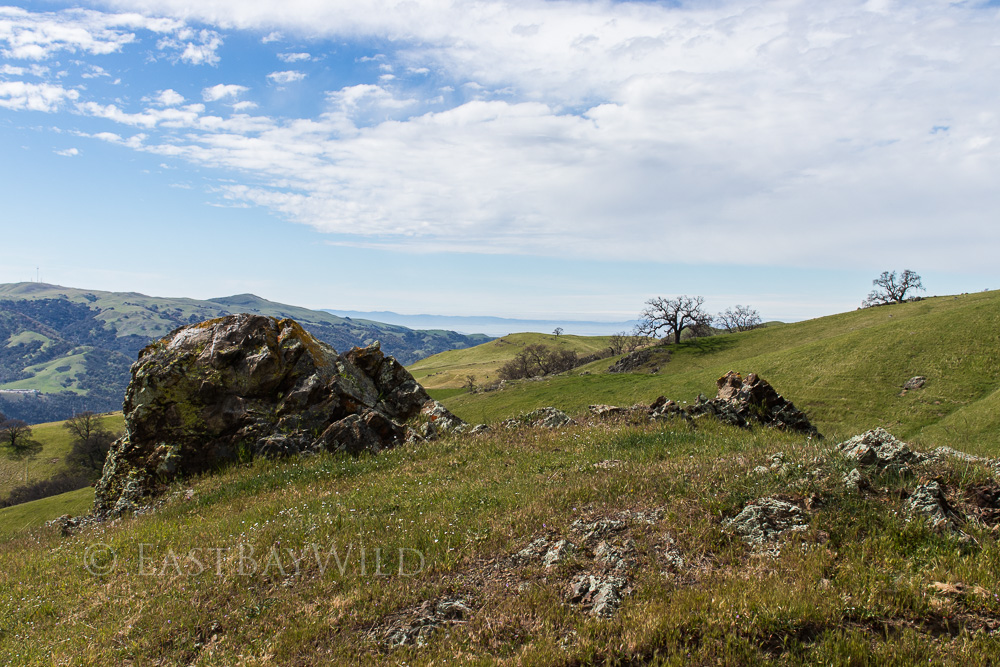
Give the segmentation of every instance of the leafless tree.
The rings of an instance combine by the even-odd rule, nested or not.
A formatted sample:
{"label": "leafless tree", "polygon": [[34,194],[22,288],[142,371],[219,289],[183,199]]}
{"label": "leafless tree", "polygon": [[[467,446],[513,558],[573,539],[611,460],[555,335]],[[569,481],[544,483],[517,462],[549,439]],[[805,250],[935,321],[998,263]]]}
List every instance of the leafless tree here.
{"label": "leafless tree", "polygon": [[711,317],[701,309],[705,299],[700,296],[691,297],[687,296],[680,296],[673,299],[662,297],[656,297],[646,302],[646,307],[640,315],[640,322],[636,328],[636,332],[641,335],[653,337],[660,337],[661,333],[667,336],[672,335],[675,343],[679,343],[684,329],[698,325],[710,325]]}
{"label": "leafless tree", "polygon": [[565,330],[561,327],[557,327],[553,330],[553,334],[557,337],[559,337],[564,331]]}
{"label": "leafless tree", "polygon": [[920,276],[907,268],[898,278],[895,271],[883,271],[879,278],[872,281],[875,288],[862,303],[862,307],[868,307],[893,303],[901,303],[905,301],[907,293],[914,290],[924,291]]}
{"label": "leafless tree", "polygon": [[117,437],[104,426],[100,416],[90,411],[85,411],[77,414],[63,424],[73,438],[71,451],[67,458],[68,462],[88,472],[99,472],[103,469],[104,461],[112,443]]}
{"label": "leafless tree", "polygon": [[646,337],[624,331],[620,331],[610,336],[609,341],[609,351],[612,356],[628,354],[636,350],[646,342]]}
{"label": "leafless tree", "polygon": [[747,331],[760,327],[762,322],[758,312],[749,306],[743,305],[738,305],[718,314],[715,322],[729,333]]}

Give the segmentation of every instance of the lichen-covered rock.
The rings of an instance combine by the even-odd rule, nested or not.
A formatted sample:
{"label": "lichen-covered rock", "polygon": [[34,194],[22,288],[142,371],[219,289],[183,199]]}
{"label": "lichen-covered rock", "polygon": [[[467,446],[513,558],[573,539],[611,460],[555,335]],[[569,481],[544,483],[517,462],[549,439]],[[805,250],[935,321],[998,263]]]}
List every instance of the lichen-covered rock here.
{"label": "lichen-covered rock", "polygon": [[457,434],[465,432],[468,428],[468,424],[449,411],[444,405],[432,399],[423,405],[420,414],[425,420],[421,425],[421,436],[427,439],[433,439],[446,434]]}
{"label": "lichen-covered rock", "polygon": [[462,622],[472,611],[462,599],[450,600],[444,599],[435,603],[428,601],[424,603],[417,609],[396,619],[384,632],[384,641],[387,646],[394,648],[409,645],[422,647],[426,645],[435,631],[443,625]]}
{"label": "lichen-covered rock", "polygon": [[805,414],[782,396],[767,382],[754,373],[748,374],[746,378],[733,371],[729,372],[717,380],[718,391],[716,398],[709,400],[699,399],[693,406],[689,406],[686,410],[691,416],[713,415],[721,421],[743,427],[752,422],[819,437],[818,431],[809,421]]}
{"label": "lichen-covered rock", "polygon": [[842,481],[845,487],[850,491],[861,491],[869,487],[869,483],[866,477],[856,468],[854,468],[843,476]]}
{"label": "lichen-covered rock", "polygon": [[789,533],[805,530],[808,526],[808,516],[801,508],[788,502],[773,498],[762,498],[749,504],[736,516],[725,521],[724,525],[737,534],[747,543],[757,548],[764,547],[767,543],[775,541]]}
{"label": "lichen-covered rock", "polygon": [[377,451],[401,442],[406,432],[402,424],[416,415],[430,398],[402,366],[382,353],[377,344],[340,354],[311,336],[295,321],[246,314],[229,316],[179,328],[141,351],[123,402],[126,434],[112,445],[96,490],[95,512],[114,515],[136,507],[174,478],[209,471],[225,463],[261,455],[289,455],[323,448],[336,451]]}
{"label": "lichen-covered rock", "polygon": [[595,404],[588,406],[588,410],[593,417],[600,419],[605,419],[624,416],[630,411],[624,407],[601,404]]}
{"label": "lichen-covered rock", "polygon": [[612,575],[597,575],[584,573],[579,575],[571,581],[569,595],[570,601],[588,609],[590,614],[599,617],[609,617],[617,610],[621,603],[624,589],[627,585],[627,581],[624,577]]}
{"label": "lichen-covered rock", "polygon": [[548,569],[567,559],[571,555],[575,552],[576,548],[574,544],[566,540],[559,540],[548,549],[543,558],[543,566]]}
{"label": "lichen-covered rock", "polygon": [[522,426],[526,426],[550,428],[559,428],[577,423],[564,412],[553,407],[543,407],[516,418],[509,419],[502,422],[502,426],[509,428],[516,428]]}
{"label": "lichen-covered rock", "polygon": [[900,472],[907,469],[909,465],[921,462],[928,457],[914,452],[906,444],[898,440],[885,430],[879,427],[853,437],[837,445],[837,449],[847,458],[856,461],[863,467],[872,467],[880,470],[889,470]]}
{"label": "lichen-covered rock", "polygon": [[962,520],[949,504],[939,483],[934,480],[917,487],[907,502],[907,510],[910,518],[924,518],[934,529],[950,532],[958,532],[957,523]]}

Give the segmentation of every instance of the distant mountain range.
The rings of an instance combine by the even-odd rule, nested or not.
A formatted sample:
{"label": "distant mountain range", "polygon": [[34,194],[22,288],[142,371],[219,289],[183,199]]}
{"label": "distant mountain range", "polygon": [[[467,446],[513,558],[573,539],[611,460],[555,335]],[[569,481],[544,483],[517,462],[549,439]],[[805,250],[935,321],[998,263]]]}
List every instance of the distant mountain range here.
{"label": "distant mountain range", "polygon": [[67,418],[75,411],[88,410],[100,412],[119,409],[129,377],[129,369],[143,346],[181,326],[229,314],[248,313],[295,319],[319,339],[342,351],[379,340],[384,350],[405,365],[442,351],[476,346],[492,339],[485,335],[467,335],[445,330],[420,331],[395,324],[341,317],[325,312],[272,302],[250,294],[245,294],[206,300],[152,297],[136,293],[122,293],[77,289],[42,283],[0,284],[0,413],[34,423]]}
{"label": "distant mountain range", "polygon": [[374,320],[419,329],[447,329],[467,333],[477,332],[500,338],[508,334],[525,332],[550,333],[558,326],[567,334],[588,336],[593,335],[610,335],[622,331],[630,331],[638,322],[637,320],[614,322],[566,320],[538,320],[477,316],[406,315],[388,311],[355,311],[331,309],[324,309],[327,313],[358,320]]}

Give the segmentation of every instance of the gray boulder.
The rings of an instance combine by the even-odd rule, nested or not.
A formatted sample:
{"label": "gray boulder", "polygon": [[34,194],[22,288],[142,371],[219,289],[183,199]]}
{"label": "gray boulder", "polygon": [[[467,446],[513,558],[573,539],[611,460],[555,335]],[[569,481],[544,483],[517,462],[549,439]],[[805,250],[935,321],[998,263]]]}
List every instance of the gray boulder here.
{"label": "gray boulder", "polygon": [[744,378],[738,373],[731,371],[717,380],[718,393],[714,399],[704,401],[700,396],[698,402],[686,409],[692,417],[710,414],[723,421],[738,426],[745,426],[754,422],[783,430],[792,431],[812,436],[821,437],[818,431],[810,422],[805,414],[777,392],[770,384],[755,373],[750,373]]}
{"label": "gray boulder", "polygon": [[957,524],[963,520],[949,504],[939,483],[934,480],[917,487],[907,502],[907,510],[910,518],[921,518],[928,522],[934,529],[953,533],[960,532]]}
{"label": "gray boulder", "polygon": [[380,351],[378,344],[340,354],[314,338],[293,320],[242,314],[219,318],[177,329],[141,351],[124,398],[125,435],[112,445],[96,490],[95,511],[99,514],[116,514],[135,508],[175,478],[211,471],[227,463],[261,455],[282,456],[323,449],[349,452],[376,451],[396,445],[406,437],[406,424],[431,399],[400,364]]}
{"label": "gray boulder", "polygon": [[761,548],[790,533],[806,530],[809,521],[808,516],[801,508],[788,502],[773,498],[762,498],[745,506],[743,510],[733,518],[724,521],[723,525],[742,538],[745,543],[757,548]]}
{"label": "gray boulder", "polygon": [[898,440],[885,430],[879,427],[853,437],[837,445],[837,449],[848,459],[855,461],[861,466],[874,468],[880,471],[887,470],[901,472],[908,469],[909,465],[919,463],[926,460],[926,456],[914,452],[904,443]]}
{"label": "gray boulder", "polygon": [[516,428],[522,426],[540,427],[549,428],[559,428],[577,423],[564,412],[553,407],[543,407],[521,416],[503,421],[501,425],[507,428]]}

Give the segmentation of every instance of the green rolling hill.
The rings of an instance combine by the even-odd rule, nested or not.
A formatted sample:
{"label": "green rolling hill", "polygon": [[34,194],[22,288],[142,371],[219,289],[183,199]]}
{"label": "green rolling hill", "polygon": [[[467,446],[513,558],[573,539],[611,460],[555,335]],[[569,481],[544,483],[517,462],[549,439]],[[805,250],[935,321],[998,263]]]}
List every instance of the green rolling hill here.
{"label": "green rolling hill", "polygon": [[406,364],[439,352],[479,344],[491,339],[487,336],[460,334],[448,331],[418,331],[399,326],[340,317],[324,312],[272,302],[249,294],[200,301],[191,299],[152,297],[135,293],[118,293],[77,289],[39,283],[0,284],[0,412],[34,423],[68,417],[75,411],[89,410],[99,412],[119,409],[128,377],[128,369],[142,347],[178,327],[233,313],[253,313],[297,320],[314,335],[339,351],[380,341],[384,350]]}
{"label": "green rolling hill", "polygon": [[[1000,453],[1000,350],[1000,291],[930,298],[904,304],[865,309],[792,324],[774,325],[744,333],[718,335],[656,349],[651,359],[636,373],[610,374],[605,371],[617,358],[606,359],[545,380],[510,384],[501,392],[450,395],[444,402],[453,412],[472,422],[491,422],[547,404],[578,414],[594,403],[623,404],[648,403],[660,395],[691,402],[698,394],[715,395],[715,380],[729,370],[758,373],[807,413],[822,432],[835,437],[882,425],[901,436],[922,442],[944,444],[983,453]],[[438,360],[454,359],[454,372],[444,363],[419,362],[413,370],[432,369],[438,377],[449,377],[481,363],[494,363],[496,342],[439,356]],[[923,388],[901,395],[902,385],[914,375],[928,378]]]}
{"label": "green rolling hill", "polygon": [[408,369],[425,388],[434,390],[460,388],[465,384],[468,375],[475,375],[478,382],[485,383],[496,380],[499,367],[512,359],[528,345],[540,344],[555,349],[576,351],[581,357],[593,354],[608,347],[610,336],[583,336],[534,333],[518,333],[508,335],[475,347],[443,352],[433,355],[409,365]]}

